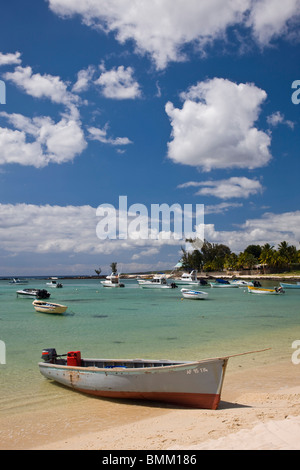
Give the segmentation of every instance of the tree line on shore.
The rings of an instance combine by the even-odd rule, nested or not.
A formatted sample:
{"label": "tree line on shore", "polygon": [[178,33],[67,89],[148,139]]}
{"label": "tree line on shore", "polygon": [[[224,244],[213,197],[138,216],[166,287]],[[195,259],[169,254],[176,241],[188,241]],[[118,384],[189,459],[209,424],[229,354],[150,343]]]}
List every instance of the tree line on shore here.
{"label": "tree line on shore", "polygon": [[[182,256],[181,261],[183,270],[194,270],[207,272],[214,271],[219,271],[228,270],[226,271],[250,270],[259,267],[265,270],[267,269],[272,272],[286,270],[290,270],[292,266],[300,263],[300,251],[293,245],[289,245],[286,241],[282,241],[276,248],[268,243],[261,245],[252,244],[247,246],[244,251],[237,254],[231,251],[229,247],[223,244],[211,243],[204,239],[201,249],[194,249],[192,252],[182,248]],[[193,244],[194,240],[188,239],[186,241]]]}

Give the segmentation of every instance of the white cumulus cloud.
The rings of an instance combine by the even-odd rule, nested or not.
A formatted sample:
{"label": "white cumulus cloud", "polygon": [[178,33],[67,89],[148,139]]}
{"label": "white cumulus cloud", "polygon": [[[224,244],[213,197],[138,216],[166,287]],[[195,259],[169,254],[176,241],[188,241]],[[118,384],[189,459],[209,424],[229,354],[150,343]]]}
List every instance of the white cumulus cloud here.
{"label": "white cumulus cloud", "polygon": [[133,78],[134,71],[132,67],[119,66],[108,71],[103,71],[100,76],[95,82],[95,84],[100,86],[103,94],[106,98],[117,99],[133,99],[137,98],[141,96],[141,92],[140,87],[137,81]]}
{"label": "white cumulus cloud", "polygon": [[4,78],[12,82],[28,94],[36,98],[47,98],[55,103],[59,103],[70,106],[71,105],[78,101],[78,97],[70,93],[67,89],[67,84],[62,81],[60,77],[47,74],[42,75],[38,73],[33,73],[31,66],[23,67],[18,65],[13,72],[8,72],[4,74]]}
{"label": "white cumulus cloud", "polygon": [[48,0],[50,9],[57,14],[64,17],[70,17],[74,15],[80,15],[84,23],[89,26],[105,32],[115,34],[116,40],[123,44],[128,40],[133,40],[137,53],[149,54],[159,70],[165,68],[170,61],[181,61],[186,59],[184,47],[190,44],[195,45],[202,54],[205,50],[205,46],[215,40],[226,37],[227,29],[233,26],[242,26],[260,46],[266,46],[279,36],[288,36],[294,24],[299,25],[299,0],[287,0],[283,2],[279,0],[232,0],[228,1],[220,0],[168,0],[158,1],[141,0],[137,1],[129,0],[91,0],[83,2],[82,0]]}
{"label": "white cumulus cloud", "polygon": [[254,84],[235,83],[225,79],[215,78],[197,84],[181,95],[184,100],[182,108],[175,108],[171,102],[167,103],[165,107],[166,112],[169,117],[172,128],[171,140],[168,144],[168,157],[175,162],[201,168],[206,171],[216,168],[244,168],[253,169],[266,165],[272,157],[269,150],[271,136],[255,127],[255,123],[258,118],[261,106],[267,96],[265,91],[258,88]]}
{"label": "white cumulus cloud", "polygon": [[94,127],[89,127],[88,130],[89,134],[89,138],[92,140],[96,140],[102,143],[109,144],[115,146],[122,146],[127,145],[132,143],[132,141],[126,137],[122,137],[112,138],[107,136],[107,127],[106,125],[104,129],[102,129]]}
{"label": "white cumulus cloud", "polygon": [[189,182],[179,185],[179,188],[196,187],[202,187],[196,193],[196,195],[212,196],[217,197],[222,199],[241,198],[247,198],[251,195],[254,195],[262,192],[263,188],[261,184],[258,180],[252,179],[245,177],[232,177],[228,179],[204,181],[205,182]]}
{"label": "white cumulus cloud", "polygon": [[30,118],[24,116],[20,114],[9,114],[2,112],[0,116],[5,118],[15,128],[0,127],[0,164],[15,163],[23,165],[29,165],[38,168],[44,167],[50,163],[60,163],[71,161],[85,149],[86,143],[80,122],[67,115],[63,116],[60,121],[55,122],[49,117],[45,116]]}
{"label": "white cumulus cloud", "polygon": [[20,60],[21,54],[21,53],[17,51],[18,52],[12,53],[7,53],[5,54],[0,52],[0,67],[1,65],[5,65],[20,64],[21,62],[21,58]]}

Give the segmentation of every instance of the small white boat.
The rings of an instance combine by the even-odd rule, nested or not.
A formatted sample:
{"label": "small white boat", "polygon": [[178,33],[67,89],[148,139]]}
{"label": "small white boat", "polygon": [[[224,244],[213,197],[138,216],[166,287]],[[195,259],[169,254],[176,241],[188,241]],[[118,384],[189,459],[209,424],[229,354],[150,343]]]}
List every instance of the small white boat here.
{"label": "small white boat", "polygon": [[67,306],[55,303],[46,302],[39,300],[34,300],[32,304],[37,312],[46,313],[56,314],[60,314],[64,313],[67,309]]}
{"label": "small white boat", "polygon": [[14,278],[10,281],[8,282],[11,284],[16,284],[20,285],[24,284],[28,284],[28,281],[26,280],[22,280],[15,278]]}
{"label": "small white boat", "polygon": [[45,299],[50,297],[50,293],[46,291],[48,290],[43,289],[25,288],[26,289],[18,290],[17,292],[17,296],[20,297],[34,297],[38,299]]}
{"label": "small white boat", "polygon": [[46,285],[48,285],[50,287],[58,288],[62,288],[63,286],[64,285],[56,281],[59,279],[57,278],[52,277],[50,282],[46,283]]}
{"label": "small white boat", "polygon": [[197,272],[198,271],[194,270],[189,273],[183,273],[180,279],[175,279],[175,283],[178,285],[199,285],[200,283],[197,278]]}
{"label": "small white boat", "polygon": [[215,282],[210,282],[211,287],[214,288],[238,288],[239,286],[238,284],[234,283],[230,283],[229,281],[223,280],[218,280]]}
{"label": "small white boat", "polygon": [[280,285],[282,288],[287,289],[300,289],[300,282],[295,283],[297,284],[289,283],[282,283],[281,281]]}
{"label": "small white boat", "polygon": [[283,291],[282,287],[271,289],[268,288],[254,287],[249,286],[248,288],[248,292],[251,293],[255,294],[268,295],[275,295],[282,294],[284,293],[284,289]]}
{"label": "small white boat", "polygon": [[206,292],[199,291],[182,288],[181,291],[184,298],[193,299],[204,299],[207,297],[208,293]]}
{"label": "small white boat", "polygon": [[159,288],[168,289],[173,288],[173,285],[169,285],[164,274],[160,274],[162,275],[155,275],[152,279],[146,280],[138,279],[138,283],[140,287],[145,288]]}
{"label": "small white boat", "polygon": [[104,281],[100,281],[104,288],[105,287],[110,287],[114,288],[121,287],[125,287],[123,283],[120,283],[120,279],[118,273],[111,273],[111,275],[107,276],[105,280]]}
{"label": "small white boat", "polygon": [[239,280],[238,280],[231,281],[231,284],[238,285],[238,287],[246,287],[250,286],[253,287],[254,285],[255,284],[251,281]]}

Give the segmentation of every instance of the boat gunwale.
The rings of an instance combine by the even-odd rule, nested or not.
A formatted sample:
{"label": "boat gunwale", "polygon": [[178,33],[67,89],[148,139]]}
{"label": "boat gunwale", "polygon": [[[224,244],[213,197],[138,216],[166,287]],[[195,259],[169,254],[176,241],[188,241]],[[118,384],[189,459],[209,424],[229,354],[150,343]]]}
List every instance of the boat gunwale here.
{"label": "boat gunwale", "polygon": [[[116,365],[111,368],[109,367],[81,366],[57,364],[49,362],[39,362],[37,366],[45,366],[57,369],[85,371],[96,372],[100,371],[105,373],[112,374],[119,372],[133,372],[162,371],[168,370],[176,368],[175,370],[193,367],[210,362],[223,361],[228,362],[230,356],[226,356],[224,357],[220,357],[204,359],[199,361],[174,361],[167,365],[160,365],[145,367],[126,367],[121,365],[119,366]],[[142,364],[160,362],[159,360],[121,359],[104,359],[82,358],[83,361],[101,361],[109,363],[109,362],[136,363],[140,362]],[[160,361],[164,362],[164,359]]]}
{"label": "boat gunwale", "polygon": [[250,286],[247,286],[250,291],[257,290],[255,291],[262,292],[282,293],[283,292],[279,290],[279,291],[274,288],[266,288]]}

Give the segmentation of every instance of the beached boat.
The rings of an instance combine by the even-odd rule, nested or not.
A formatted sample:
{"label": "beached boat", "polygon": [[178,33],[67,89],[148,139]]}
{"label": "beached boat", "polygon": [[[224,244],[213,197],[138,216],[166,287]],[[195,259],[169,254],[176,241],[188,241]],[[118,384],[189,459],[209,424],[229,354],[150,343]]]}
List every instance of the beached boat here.
{"label": "beached boat", "polygon": [[101,397],[124,399],[138,399],[172,403],[197,408],[216,409],[219,403],[228,357],[224,357],[192,361],[147,360],[139,359],[132,360],[124,359],[82,359],[80,351],[72,351],[59,357],[56,353],[56,349],[43,349],[42,358],[45,362],[38,363],[41,374],[47,378],[69,387],[77,391]]}
{"label": "beached boat", "polygon": [[55,314],[60,314],[64,313],[67,309],[67,306],[55,303],[46,302],[39,300],[34,300],[32,304],[37,312]]}
{"label": "beached boat", "polygon": [[50,293],[47,290],[43,289],[25,288],[26,289],[18,290],[17,292],[17,296],[20,297],[34,297],[38,299],[45,299],[50,297]]}
{"label": "beached boat", "polygon": [[177,286],[173,283],[169,285],[164,274],[159,274],[161,275],[156,275],[151,279],[138,279],[138,283],[140,287],[145,288],[159,288],[168,289]]}
{"label": "beached boat", "polygon": [[50,287],[58,288],[62,288],[63,286],[64,285],[56,281],[59,279],[57,278],[52,277],[50,282],[46,283],[46,285],[48,285]]}
{"label": "beached boat", "polygon": [[206,292],[199,291],[182,288],[181,291],[184,298],[193,299],[204,299],[207,297],[208,293]]}
{"label": "beached boat", "polygon": [[124,287],[126,286],[122,283],[120,283],[120,279],[118,274],[116,273],[111,273],[111,275],[107,276],[105,280],[104,281],[100,281],[103,286],[106,287],[114,287],[112,288],[120,287]]}
{"label": "beached boat", "polygon": [[21,280],[17,278],[14,278],[10,281],[8,282],[11,284],[17,284],[19,285],[24,284],[22,285],[28,284],[28,281],[26,280]]}
{"label": "beached boat", "polygon": [[283,294],[284,292],[285,291],[281,288],[283,287],[276,288],[278,287],[272,289],[268,288],[254,287],[249,286],[248,288],[248,292],[251,293],[255,294],[268,295],[274,295]]}
{"label": "beached boat", "polygon": [[280,282],[280,286],[284,289],[300,289],[300,282],[295,283],[297,284],[289,283],[284,283]]}
{"label": "beached boat", "polygon": [[198,271],[194,270],[189,273],[183,273],[180,279],[175,279],[175,283],[178,285],[199,285],[200,283],[198,279],[197,278],[197,272]]}

